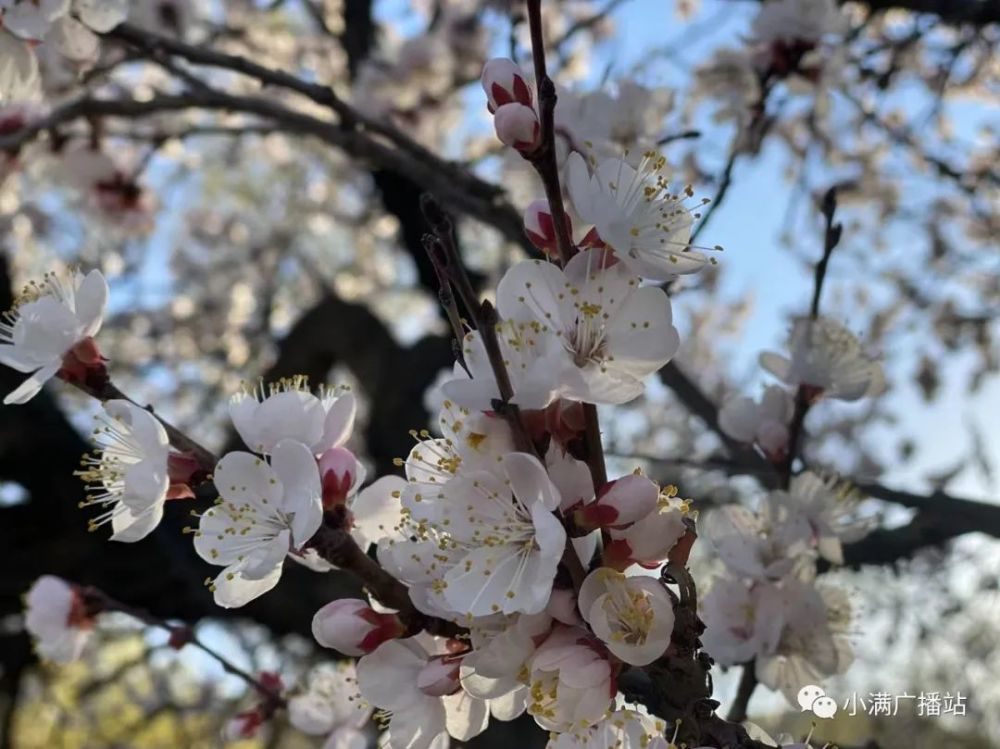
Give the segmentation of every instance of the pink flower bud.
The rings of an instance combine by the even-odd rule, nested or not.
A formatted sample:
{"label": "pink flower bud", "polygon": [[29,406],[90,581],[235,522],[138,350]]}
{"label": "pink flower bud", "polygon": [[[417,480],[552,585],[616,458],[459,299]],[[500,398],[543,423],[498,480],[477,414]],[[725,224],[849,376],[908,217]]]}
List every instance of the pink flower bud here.
{"label": "pink flower bud", "polygon": [[656,506],[660,488],[656,484],[644,476],[633,474],[607,483],[599,490],[595,501],[580,508],[574,514],[574,520],[578,527],[588,530],[594,530],[598,528],[624,528],[649,514]]}
{"label": "pink flower bud", "polygon": [[425,694],[435,697],[441,697],[453,694],[460,689],[459,673],[462,660],[462,656],[439,656],[429,660],[417,675],[417,687]]}
{"label": "pink flower bud", "polygon": [[325,510],[344,506],[354,487],[358,476],[358,464],[357,460],[351,451],[342,447],[335,447],[325,451],[319,458],[319,468],[322,484],[322,502]]}
{"label": "pink flower bud", "polygon": [[490,60],[485,64],[481,78],[481,83],[488,99],[488,109],[492,113],[505,104],[517,103],[530,107],[532,103],[532,92],[526,81],[525,74],[517,64],[508,58],[495,58]]}
{"label": "pink flower bud", "polygon": [[532,108],[518,103],[509,103],[498,108],[494,116],[494,123],[497,136],[501,142],[524,153],[529,153],[538,147],[540,140],[540,124],[536,113]]}
{"label": "pink flower bud", "polygon": [[[558,254],[558,248],[553,218],[552,217],[547,200],[534,200],[526,209],[524,213],[524,221],[525,233],[534,246],[547,253],[554,255]],[[564,213],[567,234],[572,235],[572,225],[570,217]]]}
{"label": "pink flower bud", "polygon": [[320,645],[337,650],[345,655],[358,656],[371,652],[384,642],[397,638],[404,633],[405,627],[395,614],[384,614],[376,612],[363,601],[358,599],[341,599],[332,602],[321,608],[314,616],[312,623],[313,636]]}

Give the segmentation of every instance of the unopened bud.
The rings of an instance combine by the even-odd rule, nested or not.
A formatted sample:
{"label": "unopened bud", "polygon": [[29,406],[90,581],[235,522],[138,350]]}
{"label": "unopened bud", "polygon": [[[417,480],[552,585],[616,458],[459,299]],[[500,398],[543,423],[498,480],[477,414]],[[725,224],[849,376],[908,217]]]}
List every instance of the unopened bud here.
{"label": "unopened bud", "polygon": [[258,707],[233,716],[225,723],[222,730],[222,737],[227,742],[233,742],[247,740],[255,738],[258,731],[265,721],[263,711]]}
{"label": "unopened bud", "polygon": [[512,103],[518,103],[529,107],[533,104],[531,90],[526,81],[525,74],[517,64],[508,58],[495,58],[488,61],[484,66],[481,78],[481,83],[488,99],[488,108],[491,113],[496,112],[501,106]]}
{"label": "unopened bud", "polygon": [[[558,255],[558,246],[553,218],[550,212],[549,203],[545,200],[534,200],[526,209],[523,216],[525,233],[534,246],[549,254]],[[570,217],[564,213],[567,234],[572,235],[572,225]]]}
{"label": "unopened bud", "polygon": [[441,656],[430,659],[417,675],[417,687],[425,694],[435,697],[442,697],[456,693],[460,688],[460,668],[462,660],[461,656]]}
{"label": "unopened bud", "polygon": [[494,123],[497,137],[503,143],[524,153],[530,153],[538,147],[540,140],[540,124],[536,113],[532,108],[518,103],[503,104],[494,114]]}
{"label": "unopened bud", "polygon": [[351,451],[342,447],[334,447],[323,452],[319,459],[319,468],[322,484],[322,500],[324,509],[328,510],[344,506],[347,500],[355,486],[359,473],[357,459]]}
{"label": "unopened bud", "polygon": [[633,474],[607,483],[601,487],[594,502],[588,504],[575,511],[573,518],[577,526],[590,531],[600,528],[624,528],[649,514],[656,506],[659,490],[656,484],[644,476]]}
{"label": "unopened bud", "polygon": [[312,623],[312,633],[317,642],[322,646],[334,649],[346,655],[358,656],[372,652],[382,643],[398,637],[404,633],[405,627],[395,614],[385,614],[376,612],[361,599],[339,599],[323,607],[314,615]]}

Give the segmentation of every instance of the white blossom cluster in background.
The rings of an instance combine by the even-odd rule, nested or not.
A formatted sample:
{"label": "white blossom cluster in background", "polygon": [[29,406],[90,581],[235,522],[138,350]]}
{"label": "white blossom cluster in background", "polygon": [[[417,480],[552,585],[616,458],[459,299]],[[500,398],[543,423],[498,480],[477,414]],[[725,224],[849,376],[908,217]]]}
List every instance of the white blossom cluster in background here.
{"label": "white blossom cluster in background", "polygon": [[[691,190],[671,186],[665,159],[650,150],[639,161],[572,151],[566,158],[567,193],[582,229],[571,259],[561,265],[555,223],[546,201],[533,202],[524,215],[526,233],[546,257],[513,264],[498,283],[493,329],[468,331],[453,372],[440,383],[439,437],[420,432],[410,454],[398,461],[406,476],[381,476],[367,485],[364,466],[348,448],[357,409],[353,393],[341,388],[313,390],[302,377],[246,388],[231,399],[229,416],[248,450],[227,453],[210,470],[218,499],[190,530],[197,554],[222,571],[209,583],[218,606],[241,607],[277,586],[288,559],[324,574],[335,567],[324,556],[321,527],[337,526],[407,590],[408,606],[435,624],[435,634],[412,628],[407,614],[373,598],[336,600],[317,611],[311,627],[318,645],[358,658],[356,665],[318,666],[287,704],[293,725],[338,747],[365,746],[364,724],[375,709],[391,749],[424,749],[473,738],[490,724],[527,713],[551,734],[550,747],[672,747],[664,722],[618,692],[617,679],[625,669],[652,665],[672,647],[677,599],[658,574],[664,563],[686,564],[698,515],[673,486],[661,486],[638,471],[598,482],[591,465],[574,457],[570,445],[580,438],[579,411],[584,406],[626,404],[644,393],[646,378],[670,361],[681,343],[661,281],[705,268],[709,257],[691,248]],[[725,570],[702,601],[706,649],[720,664],[754,663],[760,681],[793,697],[800,687],[848,668],[851,609],[847,593],[816,581],[816,558],[842,563],[841,543],[859,538],[869,526],[855,515],[851,494],[832,480],[804,470],[754,508],[732,505],[710,512],[704,530]],[[125,400],[108,399],[95,431],[99,452],[85,458],[81,474],[91,493],[84,505],[101,508],[91,527],[111,524],[113,541],[136,542],[156,528],[168,500],[190,497],[207,477],[194,452],[177,447],[154,414]],[[857,399],[881,388],[881,371],[852,335],[831,320],[808,318],[795,323],[788,357],[765,353],[761,363],[787,386],[771,386],[760,403],[738,395],[725,402],[720,417],[724,431],[776,465],[788,459],[795,412],[826,398]],[[107,368],[93,339],[101,324],[108,288],[99,272],[31,286],[4,326],[0,360],[30,376],[6,401],[24,403],[54,376],[99,395],[108,382]],[[78,656],[95,621],[76,587],[43,577],[28,594],[26,623],[42,656],[64,662]],[[524,73],[509,59],[488,62],[481,78],[500,140],[530,157],[539,137],[538,102]],[[227,727],[230,737],[252,737],[266,716],[249,710]],[[527,435],[516,433],[503,408],[520,407]]]}

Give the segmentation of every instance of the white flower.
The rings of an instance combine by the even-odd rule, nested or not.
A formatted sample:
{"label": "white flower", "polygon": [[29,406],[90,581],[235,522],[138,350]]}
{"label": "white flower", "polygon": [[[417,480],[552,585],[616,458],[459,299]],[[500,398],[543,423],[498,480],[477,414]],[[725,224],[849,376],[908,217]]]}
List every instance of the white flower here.
{"label": "white flower", "polygon": [[106,33],[127,19],[129,7],[129,0],[74,0],[73,9],[82,22],[97,33]]}
{"label": "white flower", "polygon": [[69,12],[71,0],[1,0],[0,7],[2,26],[11,33],[23,39],[41,42],[55,21]]}
{"label": "white flower", "polygon": [[702,640],[706,651],[721,665],[734,665],[746,662],[755,657],[767,656],[774,653],[784,624],[784,598],[780,590],[770,583],[749,582],[729,578],[717,578],[708,593],[701,602],[702,614],[706,627]]}
{"label": "white flower", "polygon": [[664,734],[667,725],[661,720],[634,709],[622,709],[614,712],[590,727],[552,735],[545,749],[669,749],[673,742],[669,744]]}
{"label": "white flower", "polygon": [[499,312],[506,319],[535,325],[558,336],[570,365],[579,371],[566,378],[567,385],[561,393],[564,398],[595,403],[624,403],[643,394],[643,378],[663,367],[679,347],[679,336],[673,325],[669,298],[661,288],[639,286],[639,280],[624,263],[609,264],[608,252],[593,249],[577,253],[562,270],[556,264],[530,259],[513,266],[499,283],[497,294]]}
{"label": "white flower", "polygon": [[[465,741],[481,733],[488,725],[489,711],[488,704],[465,693],[458,682],[458,672],[461,666],[462,656],[433,656],[414,638],[386,642],[372,653],[361,658],[357,665],[358,682],[363,698],[389,715],[387,746],[391,749],[426,749],[446,734],[460,741]],[[447,695],[440,694],[442,684],[441,671],[442,662],[454,672],[453,691]]]}
{"label": "white flower", "polygon": [[616,691],[613,669],[602,644],[585,630],[559,625],[537,649],[530,663],[530,696],[528,711],[540,726],[551,731],[570,731],[583,729],[602,720],[612,708]]}
{"label": "white flower", "polygon": [[214,472],[214,479],[221,501],[202,515],[194,540],[196,552],[206,561],[226,568],[211,585],[216,603],[226,608],[239,607],[272,589],[280,579],[283,561],[290,550],[299,549],[310,540],[322,522],[321,488],[316,462],[309,447],[286,439],[273,447],[270,464],[257,456],[244,452],[229,453],[220,460]]}
{"label": "white flower", "polygon": [[772,352],[763,352],[760,356],[761,366],[787,384],[794,386],[804,386],[812,390],[808,394],[811,399],[827,396],[849,401],[878,394],[884,389],[884,379],[880,363],[865,355],[858,339],[843,326],[827,318],[800,318],[794,323],[789,340],[791,359]]}
{"label": "white flower", "polygon": [[[492,700],[491,709],[496,716],[505,720],[510,720],[526,708],[527,691],[524,675],[526,665],[536,650],[538,643],[546,638],[552,628],[552,620],[546,613],[531,615],[516,615],[503,618],[499,621],[483,620],[470,626],[470,639],[473,649],[463,660],[460,676],[463,688],[473,696]],[[495,706],[507,697],[515,714],[508,717],[498,716]]]}
{"label": "white flower", "polygon": [[77,589],[60,578],[46,574],[35,581],[26,595],[25,627],[33,639],[36,651],[44,659],[62,663],[71,662],[79,657],[90,636],[94,620],[87,611],[82,598]]}
{"label": "white flower", "polygon": [[65,367],[70,377],[82,377],[86,368],[100,365],[101,358],[91,338],[100,330],[108,296],[108,286],[102,274],[96,270],[85,275],[74,273],[67,284],[54,273],[48,273],[40,284],[33,283],[26,287],[14,307],[0,324],[0,362],[21,372],[32,373],[24,383],[5,397],[4,404],[23,404],[35,396],[45,383]]}
{"label": "white flower", "polygon": [[567,164],[567,186],[574,208],[583,220],[594,225],[600,237],[635,274],[653,279],[666,280],[676,275],[700,271],[709,261],[704,255],[690,250],[689,243],[693,219],[683,197],[670,193],[666,179],[661,173],[665,166],[665,158],[649,151],[636,168],[619,158],[606,159],[597,164],[593,176],[580,153],[570,154]]}
{"label": "white flower", "polygon": [[719,425],[723,432],[733,439],[742,442],[758,444],[767,456],[773,460],[781,460],[787,452],[788,424],[792,417],[794,409],[794,401],[788,391],[779,386],[773,385],[766,388],[759,403],[747,397],[735,395],[726,399],[719,412]]}
{"label": "white flower", "polygon": [[782,583],[784,628],[773,653],[756,661],[756,675],[762,684],[781,691],[792,704],[796,704],[796,697],[802,687],[811,684],[821,684],[826,678],[846,671],[854,657],[850,638],[853,615],[851,602],[845,592],[832,586],[817,587],[811,583],[789,578]]}
{"label": "white flower", "polygon": [[371,715],[372,709],[361,696],[358,687],[354,662],[344,661],[336,663],[325,663],[313,668],[309,674],[307,690],[289,699],[288,704],[289,722],[297,729],[310,735],[327,735],[326,749],[364,749],[368,742],[361,730]]}
{"label": "white flower", "polygon": [[452,564],[441,562],[441,572],[437,579],[442,605],[454,613],[470,617],[501,613],[537,613],[544,610],[565,545],[566,535],[562,525],[553,513],[559,505],[559,494],[536,457],[523,453],[511,453],[503,457],[498,470],[461,473],[442,487],[442,505],[451,511],[439,515],[439,524],[433,528]]}
{"label": "white flower", "polygon": [[664,586],[656,579],[642,576],[628,577],[612,569],[600,566],[587,576],[579,591],[579,609],[596,636],[602,640],[613,654],[623,661],[638,666],[648,665],[661,656],[670,644],[674,622],[673,604]]}
{"label": "white flower", "polygon": [[101,447],[100,456],[85,456],[83,462],[84,470],[77,473],[88,484],[87,490],[91,492],[81,506],[99,505],[108,509],[102,514],[90,520],[90,531],[110,521],[114,530],[111,540],[133,542],[143,538],[159,525],[170,486],[168,465],[169,441],[163,426],[151,413],[125,400],[110,400],[104,406],[106,413],[98,416],[94,437]]}
{"label": "white flower", "polygon": [[624,528],[609,528],[611,542],[606,545],[603,557],[605,565],[621,570],[634,563],[649,567],[657,567],[685,535],[688,529],[687,518],[696,516],[691,510],[689,501],[676,498],[677,489],[673,486],[666,486],[660,490],[654,509],[648,514]]}
{"label": "white flower", "polygon": [[0,28],[0,102],[16,102],[33,98],[37,93],[40,85],[38,60],[30,43]]}
{"label": "white flower", "polygon": [[[563,350],[557,337],[540,331],[525,323],[504,320],[497,324],[497,328],[500,350],[513,391],[512,402],[524,409],[543,409],[557,398],[561,385],[559,379]],[[454,369],[454,378],[442,384],[441,389],[445,396],[459,405],[477,411],[492,411],[495,400],[500,400],[500,392],[480,332],[472,331],[466,335],[463,344],[463,357],[471,376],[457,362]]]}
{"label": "white flower", "polygon": [[305,377],[297,376],[269,384],[266,390],[263,382],[255,389],[245,388],[231,398],[229,408],[230,416],[237,431],[244,442],[252,451],[267,455],[281,440],[290,439],[305,444],[317,455],[346,443],[352,432],[356,410],[356,404],[353,394],[334,388],[321,387],[318,396],[311,393]]}
{"label": "white flower", "polygon": [[735,573],[760,581],[776,581],[791,573],[798,563],[809,558],[810,529],[804,518],[774,512],[775,508],[769,506],[756,513],[743,506],[732,504],[717,509],[709,514],[705,524],[705,534],[712,543],[721,561]]}
{"label": "white flower", "polygon": [[855,514],[858,498],[848,485],[839,486],[835,477],[825,480],[809,470],[793,477],[788,491],[776,491],[771,494],[771,502],[791,515],[803,518],[808,524],[811,531],[810,537],[820,556],[835,564],[843,564],[842,542],[854,542],[865,536],[873,527],[874,518],[860,519]]}
{"label": "white flower", "polygon": [[347,598],[335,600],[318,610],[312,619],[312,633],[317,642],[324,647],[332,648],[348,656],[359,656],[371,652],[384,642],[399,637],[405,631],[405,627],[395,614],[375,612],[364,600]]}

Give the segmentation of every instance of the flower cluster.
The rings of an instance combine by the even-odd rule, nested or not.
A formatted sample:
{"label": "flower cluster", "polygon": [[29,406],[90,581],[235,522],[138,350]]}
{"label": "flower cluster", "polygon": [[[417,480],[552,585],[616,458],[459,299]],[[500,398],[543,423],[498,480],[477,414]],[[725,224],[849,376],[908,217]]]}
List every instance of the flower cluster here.
{"label": "flower cluster", "polygon": [[707,651],[721,664],[753,663],[758,681],[783,692],[793,704],[800,688],[846,670],[853,657],[850,643],[852,608],[846,592],[816,580],[816,558],[838,566],[844,562],[843,543],[859,540],[872,528],[871,519],[858,514],[857,497],[847,486],[807,470],[792,476],[789,458],[798,446],[789,443],[792,433],[800,431],[808,409],[824,396],[850,400],[877,393],[884,383],[880,366],[863,353],[857,339],[836,323],[821,317],[796,320],[790,340],[791,357],[764,352],[760,364],[796,390],[792,393],[779,386],[768,386],[760,402],[741,396],[728,397],[720,411],[720,427],[732,439],[753,445],[789,477],[785,488],[769,492],[756,511],[739,505],[727,505],[709,515],[706,530],[727,573],[716,580],[702,604],[707,628],[704,639]]}
{"label": "flower cluster", "polygon": [[[525,213],[524,230],[545,258],[517,261],[501,276],[493,302],[479,302],[457,257],[430,255],[443,287],[454,284],[469,317],[448,308],[459,348],[454,368],[441,383],[436,433],[413,431],[414,447],[396,462],[404,476],[385,475],[366,485],[367,470],[350,448],[358,404],[348,388],[311,388],[304,376],[244,388],[229,401],[229,417],[246,448],[216,458],[148,410],[119,396],[94,340],[106,306],[108,286],[97,271],[64,282],[55,274],[28,288],[0,328],[0,361],[30,375],[5,401],[23,404],[56,375],[104,402],[94,437],[100,448],[79,471],[90,493],[82,505],[102,508],[90,528],[111,524],[113,541],[137,541],[157,529],[169,500],[218,495],[188,531],[198,556],[221,571],[207,582],[219,607],[240,608],[278,586],[288,559],[320,573],[348,565],[367,584],[366,597],[332,600],[314,613],[311,630],[318,645],[358,661],[314,668],[304,686],[287,694],[277,674],[255,683],[261,702],[227,723],[227,737],[251,738],[279,707],[287,707],[292,725],[335,746],[363,746],[363,727],[374,711],[388,749],[439,749],[526,713],[551,734],[550,748],[670,749],[665,725],[619,691],[619,676],[684,657],[700,658],[697,601],[682,577],[695,539],[696,514],[674,486],[662,486],[640,471],[607,477],[596,406],[626,404],[644,395],[647,378],[673,359],[680,345],[669,296],[658,282],[699,271],[712,261],[691,246],[692,190],[671,191],[665,158],[655,153],[597,159],[573,150],[564,161],[572,221],[555,200],[533,202]],[[882,388],[881,369],[842,326],[815,316],[795,322],[787,357],[764,353],[760,363],[787,386],[770,386],[759,403],[736,395],[723,404],[718,424],[732,440],[752,445],[779,470],[781,483],[754,508],[731,504],[713,511],[703,528],[724,571],[701,602],[707,652],[721,664],[754,663],[759,681],[788,694],[848,667],[851,606],[846,593],[817,582],[817,559],[843,564],[844,545],[869,530],[850,490],[805,468],[792,472],[806,411],[824,396],[852,401]],[[533,88],[512,60],[492,60],[481,76],[498,137],[559,185],[553,142],[544,143]],[[26,625],[46,658],[68,661],[79,654],[95,615],[77,588],[43,577],[29,593]],[[133,194],[123,174],[98,152],[81,146],[66,155],[84,185],[100,190],[112,208]],[[79,24],[68,2],[8,3],[2,33],[44,33],[58,22]],[[74,12],[85,22],[111,27],[118,4],[76,1]],[[434,233],[427,245],[447,256],[445,237]],[[578,221],[589,228],[577,243],[572,234]]]}
{"label": "flower cluster", "polygon": [[0,0],[0,102],[29,99],[36,95],[40,85],[39,54],[48,55],[54,50],[64,65],[80,70],[89,67],[96,61],[99,51],[99,34],[110,30],[126,19],[129,4],[128,0]]}

